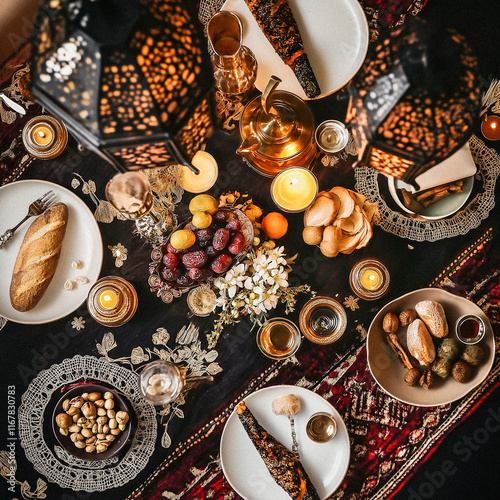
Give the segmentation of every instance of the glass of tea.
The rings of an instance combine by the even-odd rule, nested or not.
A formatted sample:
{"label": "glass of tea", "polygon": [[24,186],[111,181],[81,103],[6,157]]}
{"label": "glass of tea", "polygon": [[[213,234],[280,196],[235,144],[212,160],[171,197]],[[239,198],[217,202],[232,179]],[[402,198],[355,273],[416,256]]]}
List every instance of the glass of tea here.
{"label": "glass of tea", "polygon": [[293,355],[299,348],[301,341],[301,335],[297,326],[289,320],[284,318],[272,318],[263,324],[257,333],[257,345],[263,354],[272,359],[278,360],[287,358]]}
{"label": "glass of tea", "polygon": [[347,325],[347,317],[344,309],[339,302],[329,297],[322,296],[318,296],[309,300],[302,309],[300,315],[300,328],[305,337],[311,341],[318,344],[329,344],[338,340],[343,334]]}
{"label": "glass of tea", "polygon": [[468,314],[459,318],[456,323],[456,334],[459,340],[465,344],[470,345],[476,344],[484,338],[486,331],[486,327],[484,321],[479,316],[472,314]]}

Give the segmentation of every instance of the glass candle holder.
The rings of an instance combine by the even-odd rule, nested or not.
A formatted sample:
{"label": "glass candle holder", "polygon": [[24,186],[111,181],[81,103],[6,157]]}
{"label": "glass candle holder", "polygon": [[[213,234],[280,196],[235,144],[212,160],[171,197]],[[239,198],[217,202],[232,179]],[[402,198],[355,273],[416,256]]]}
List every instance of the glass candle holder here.
{"label": "glass candle holder", "polygon": [[294,323],[287,319],[283,318],[274,318],[265,322],[258,331],[256,339],[259,348],[264,355],[272,359],[278,360],[287,358],[293,355],[299,348],[301,341],[300,331]]}
{"label": "glass candle holder", "polygon": [[329,297],[318,296],[309,300],[303,307],[301,311],[299,323],[301,331],[307,339],[315,343],[320,344],[329,344],[338,340],[343,334],[347,325],[347,316],[342,306],[335,300]]}
{"label": "glass candle holder", "polygon": [[310,171],[303,167],[291,167],[284,170],[274,178],[270,189],[272,198],[277,207],[285,212],[294,213],[305,211],[314,201],[318,193],[319,186],[316,176]]}
{"label": "glass candle holder", "polygon": [[87,305],[90,315],[99,323],[105,326],[112,327],[121,326],[131,319],[137,310],[138,302],[137,294],[135,289],[129,282],[122,278],[118,277],[106,277],[97,281],[91,289],[87,298]]}
{"label": "glass candle holder", "polygon": [[390,275],[388,269],[377,259],[364,259],[356,264],[351,270],[349,279],[351,288],[357,296],[365,300],[374,300],[383,296],[388,291],[390,280]]}
{"label": "glass candle holder", "polygon": [[496,115],[489,115],[485,114],[482,119],[481,126],[481,132],[483,136],[487,139],[491,141],[495,141],[500,140],[500,117]]}
{"label": "glass candle holder", "polygon": [[343,150],[347,144],[349,139],[349,132],[343,123],[337,120],[328,120],[323,122],[316,128],[315,137],[316,142],[321,151],[327,154],[331,154],[339,152]]}
{"label": "glass candle holder", "polygon": [[68,140],[68,135],[66,127],[60,120],[50,115],[41,115],[31,119],[24,127],[22,136],[24,145],[27,151],[33,156],[39,159],[51,159],[60,155],[66,147]]}

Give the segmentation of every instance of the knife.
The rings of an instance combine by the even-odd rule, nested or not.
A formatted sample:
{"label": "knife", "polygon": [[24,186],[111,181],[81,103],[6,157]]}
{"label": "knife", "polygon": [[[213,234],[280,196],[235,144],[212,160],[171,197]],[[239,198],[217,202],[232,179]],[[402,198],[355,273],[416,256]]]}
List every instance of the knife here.
{"label": "knife", "polygon": [[4,94],[0,92],[0,97],[5,103],[5,104],[18,113],[22,115],[25,115],[26,113],[25,109],[8,97]]}

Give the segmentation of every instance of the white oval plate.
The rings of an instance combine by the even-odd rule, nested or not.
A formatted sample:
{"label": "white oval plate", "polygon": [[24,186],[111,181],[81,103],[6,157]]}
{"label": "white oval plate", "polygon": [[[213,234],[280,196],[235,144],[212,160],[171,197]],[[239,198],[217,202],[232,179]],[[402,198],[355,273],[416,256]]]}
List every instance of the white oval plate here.
{"label": "white oval plate", "polygon": [[[420,210],[417,214],[427,220],[436,220],[448,217],[452,215],[462,208],[467,201],[472,191],[474,183],[474,175],[464,179],[463,190],[459,192],[451,194]],[[390,194],[399,207],[403,209],[407,213],[412,214],[416,214],[405,206],[401,198],[398,193],[397,189],[407,188],[409,185],[399,179],[392,177],[388,177],[388,186]]]}
{"label": "white oval plate", "polygon": [[[13,227],[26,215],[30,203],[49,190],[53,190],[57,196],[56,201],[65,203],[68,208],[68,223],[57,268],[52,280],[40,301],[31,311],[21,312],[13,308],[10,302],[9,291],[15,261],[26,231],[34,220],[30,218],[16,231],[13,237],[0,252],[0,315],[11,321],[23,324],[44,324],[63,318],[78,308],[86,299],[90,288],[99,277],[103,259],[102,239],[98,225],[91,211],[79,197],[67,189],[57,184],[40,180],[21,180],[0,187],[0,212],[2,216],[0,223],[0,233]],[[83,284],[76,284],[72,290],[65,290],[64,283],[69,279],[73,279],[78,276],[86,276],[90,282]],[[73,260],[80,260],[84,266],[76,271],[72,266]]]}
{"label": "white oval plate", "polygon": [[[370,326],[367,339],[367,357],[370,370],[379,386],[393,397],[405,403],[423,407],[444,405],[460,399],[481,383],[487,376],[493,364],[495,351],[494,336],[489,320],[479,307],[472,302],[466,299],[437,288],[425,288],[408,293],[389,303],[378,312]],[[446,315],[450,332],[449,337],[457,339],[453,326],[459,317],[466,314],[476,314],[484,320],[486,327],[486,334],[480,345],[486,349],[486,360],[480,365],[474,368],[474,377],[467,383],[458,383],[451,376],[443,381],[439,380],[435,387],[425,389],[419,386],[409,387],[404,381],[404,376],[407,370],[385,340],[386,335],[382,328],[383,316],[390,311],[397,315],[406,308],[414,308],[415,304],[422,300],[433,300],[441,303]],[[406,334],[406,327],[400,327],[397,332],[400,343],[407,351]]]}
{"label": "white oval plate", "polygon": [[[301,403],[301,410],[295,416],[295,422],[300,460],[307,472],[321,499],[327,498],[339,487],[344,478],[348,468],[350,459],[350,445],[348,432],[341,417],[334,407],[319,395],[302,387],[290,385],[280,385],[262,389],[244,398],[245,402],[258,421],[268,432],[290,450],[292,445],[290,425],[287,416],[276,416],[272,410],[272,401],[277,397],[289,394],[297,395]],[[272,478],[266,466],[243,427],[237,414],[234,410],[227,421],[221,438],[220,453],[223,472],[233,489],[246,500],[260,500],[264,499],[283,500],[290,500],[289,496]],[[314,443],[306,434],[306,424],[310,417],[321,410],[333,415],[337,423],[337,432],[333,439],[326,443]]]}
{"label": "white oval plate", "polygon": [[[369,33],[366,17],[358,1],[354,0],[316,0],[312,1],[296,0],[288,0],[293,12],[311,65],[321,90],[320,99],[342,88],[355,76],[365,59],[368,47]],[[256,88],[262,92],[273,74],[282,80],[278,89],[294,93],[303,99],[308,99],[293,72],[280,58],[259,27],[244,0],[227,0],[221,9],[232,11],[239,16],[243,26],[243,44],[251,49],[257,59],[258,65]]]}

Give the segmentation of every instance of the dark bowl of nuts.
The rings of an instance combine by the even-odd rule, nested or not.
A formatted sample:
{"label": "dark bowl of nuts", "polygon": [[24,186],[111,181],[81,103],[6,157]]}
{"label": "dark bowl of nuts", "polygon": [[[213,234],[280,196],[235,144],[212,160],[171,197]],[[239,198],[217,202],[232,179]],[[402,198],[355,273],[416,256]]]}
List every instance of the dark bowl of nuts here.
{"label": "dark bowl of nuts", "polygon": [[172,233],[164,245],[154,248],[151,255],[152,261],[149,266],[150,275],[148,282],[152,291],[162,298],[163,302],[169,302],[176,297],[192,288],[209,282],[217,276],[222,275],[241,260],[252,246],[254,238],[254,230],[252,222],[245,213],[237,209],[224,208],[217,211],[210,218],[208,227],[196,227],[194,216],[178,226]]}
{"label": "dark bowl of nuts", "polygon": [[123,397],[119,395],[117,391],[100,384],[82,384],[65,391],[55,406],[52,417],[52,427],[56,438],[60,445],[70,454],[83,460],[94,461],[102,460],[115,456],[123,449],[130,439],[132,426],[130,406]]}

